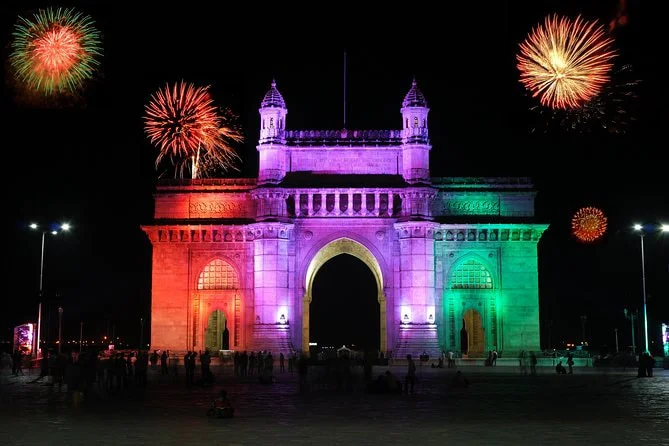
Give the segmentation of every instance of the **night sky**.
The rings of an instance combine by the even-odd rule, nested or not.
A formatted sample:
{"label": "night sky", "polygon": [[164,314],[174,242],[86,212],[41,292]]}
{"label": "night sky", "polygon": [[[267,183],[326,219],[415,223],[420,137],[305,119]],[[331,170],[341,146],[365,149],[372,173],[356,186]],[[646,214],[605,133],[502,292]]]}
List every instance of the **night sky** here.
{"label": "night sky", "polygon": [[[669,223],[666,135],[668,93],[663,54],[653,53],[668,14],[640,1],[627,1],[628,24],[615,28],[617,65],[631,64],[634,76],[642,81],[630,106],[624,134],[609,135],[593,125],[576,132],[545,124],[547,118],[529,109],[536,103],[519,84],[515,61],[518,43],[547,13],[578,14],[607,23],[615,16],[620,1],[598,1],[466,2],[427,7],[427,2],[407,4],[404,10],[360,9],[360,5],[333,4],[331,8],[283,8],[280,3],[245,9],[186,2],[176,9],[163,2],[151,6],[137,1],[130,7],[117,2],[69,3],[92,16],[103,35],[104,55],[99,73],[79,96],[49,102],[20,94],[10,73],[5,72],[2,105],[5,165],[4,188],[9,205],[5,206],[4,305],[0,315],[0,337],[8,338],[14,325],[36,319],[39,281],[40,236],[27,228],[28,222],[71,222],[73,231],[47,240],[44,281],[50,303],[65,307],[65,339],[78,337],[80,320],[85,322],[85,338],[105,334],[109,324],[124,339],[137,343],[140,317],[149,317],[150,299],[151,246],[139,226],[151,221],[155,152],[143,134],[142,111],[152,93],[167,81],[183,80],[212,85],[214,100],[238,113],[246,136],[239,176],[255,177],[257,170],[258,105],[274,76],[288,105],[287,128],[338,129],[343,127],[343,52],[348,52],[347,128],[400,128],[400,104],[414,74],[430,105],[431,167],[433,176],[531,176],[539,192],[536,204],[537,221],[552,224],[539,245],[540,302],[542,326],[552,320],[552,343],[581,340],[581,315],[587,315],[587,337],[595,346],[614,345],[613,328],[619,327],[621,344],[630,344],[628,324],[623,317],[623,308],[642,308],[639,237],[630,231],[632,223]],[[669,235],[646,236],[646,268],[649,314],[653,324],[669,320]],[[570,217],[580,206],[597,205],[609,216],[609,233],[599,242],[585,246],[569,236]],[[1,5],[2,56],[6,62],[15,18],[49,4],[24,1]],[[352,274],[363,274],[349,261]]]}

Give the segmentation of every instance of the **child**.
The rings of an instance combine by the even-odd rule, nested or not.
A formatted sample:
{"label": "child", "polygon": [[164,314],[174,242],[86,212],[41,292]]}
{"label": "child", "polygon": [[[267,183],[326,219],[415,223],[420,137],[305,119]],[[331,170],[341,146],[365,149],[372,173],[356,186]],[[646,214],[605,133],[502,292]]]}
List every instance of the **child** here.
{"label": "child", "polygon": [[234,414],[234,409],[231,404],[227,397],[227,392],[221,389],[219,398],[216,398],[212,403],[211,407],[207,413],[210,416],[214,416],[217,418],[232,418]]}

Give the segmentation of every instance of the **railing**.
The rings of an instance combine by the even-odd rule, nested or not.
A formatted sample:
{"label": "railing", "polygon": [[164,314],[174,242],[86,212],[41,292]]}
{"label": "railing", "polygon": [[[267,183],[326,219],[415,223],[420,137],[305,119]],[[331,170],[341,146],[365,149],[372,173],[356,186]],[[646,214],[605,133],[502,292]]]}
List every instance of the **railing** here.
{"label": "railing", "polygon": [[255,186],[257,182],[257,178],[201,178],[197,179],[162,179],[158,180],[157,185],[159,187],[169,187],[192,186]]}
{"label": "railing", "polygon": [[287,140],[294,140],[305,141],[322,140],[333,141],[342,140],[367,141],[372,142],[376,141],[393,142],[401,142],[402,136],[402,130],[351,130],[343,129],[341,130],[286,130],[284,135]]}

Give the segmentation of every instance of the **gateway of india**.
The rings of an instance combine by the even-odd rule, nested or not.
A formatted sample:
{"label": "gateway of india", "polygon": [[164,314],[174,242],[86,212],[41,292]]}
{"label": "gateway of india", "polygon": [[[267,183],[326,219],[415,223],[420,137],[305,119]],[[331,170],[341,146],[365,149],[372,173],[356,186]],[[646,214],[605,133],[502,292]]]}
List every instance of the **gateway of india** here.
{"label": "gateway of india", "polygon": [[[454,351],[470,358],[484,357],[495,348],[502,356],[517,356],[521,350],[539,350],[540,333],[538,291],[537,244],[548,225],[533,223],[535,191],[528,178],[431,177],[429,167],[430,146],[427,101],[414,80],[401,105],[401,128],[389,130],[288,130],[287,106],[274,81],[260,104],[259,167],[258,178],[174,180],[162,181],[156,186],[154,223],[142,227],[153,245],[152,275],[151,349],[178,350],[267,350],[276,352],[309,351],[311,294],[321,266],[341,253],[354,256],[366,264],[375,279],[379,307],[380,351],[398,358],[426,353],[435,358],[443,351]],[[345,315],[331,315],[341,320],[343,331],[347,325]],[[340,277],[345,291],[346,273]]]}

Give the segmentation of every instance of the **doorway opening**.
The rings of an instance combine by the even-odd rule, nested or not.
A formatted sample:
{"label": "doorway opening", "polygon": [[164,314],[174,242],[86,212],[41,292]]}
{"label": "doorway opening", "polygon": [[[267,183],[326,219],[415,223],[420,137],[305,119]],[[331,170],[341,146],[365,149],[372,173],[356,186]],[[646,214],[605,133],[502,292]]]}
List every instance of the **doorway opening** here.
{"label": "doorway opening", "polygon": [[230,343],[229,330],[227,326],[227,319],[221,310],[214,310],[209,316],[205,334],[205,348],[209,349],[210,352],[215,352],[221,350],[230,350]]}
{"label": "doorway opening", "polygon": [[309,315],[310,341],[317,343],[319,347],[331,347],[338,348],[342,346],[358,350],[380,350],[380,304],[377,297],[378,293],[377,282],[372,272],[365,262],[350,254],[338,254],[323,264],[316,274],[313,284]]}

